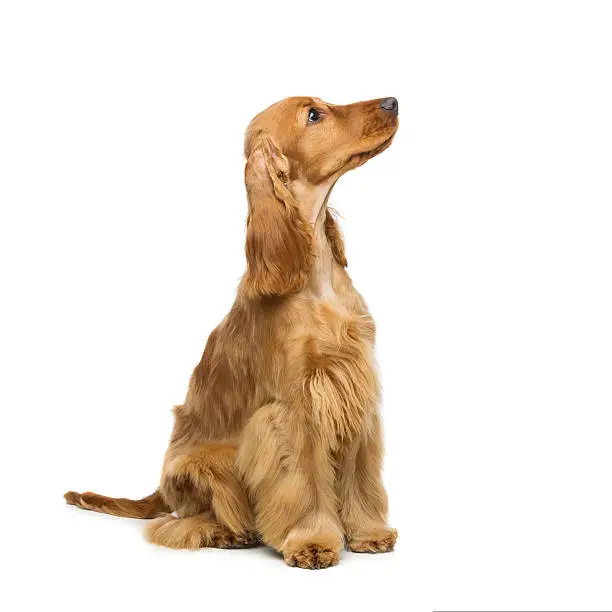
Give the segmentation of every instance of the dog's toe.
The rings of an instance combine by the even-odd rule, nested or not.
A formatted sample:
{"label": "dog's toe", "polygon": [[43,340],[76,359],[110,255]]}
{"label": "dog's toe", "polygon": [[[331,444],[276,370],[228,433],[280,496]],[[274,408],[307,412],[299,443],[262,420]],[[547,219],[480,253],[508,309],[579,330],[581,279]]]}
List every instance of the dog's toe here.
{"label": "dog's toe", "polygon": [[339,563],[339,552],[332,547],[317,543],[306,544],[300,548],[284,554],[284,558],[287,564],[291,566],[307,569],[325,569]]}
{"label": "dog's toe", "polygon": [[347,545],[348,549],[354,552],[373,553],[378,553],[389,552],[393,550],[397,539],[397,530],[389,528],[382,528],[370,533],[356,535],[349,540]]}

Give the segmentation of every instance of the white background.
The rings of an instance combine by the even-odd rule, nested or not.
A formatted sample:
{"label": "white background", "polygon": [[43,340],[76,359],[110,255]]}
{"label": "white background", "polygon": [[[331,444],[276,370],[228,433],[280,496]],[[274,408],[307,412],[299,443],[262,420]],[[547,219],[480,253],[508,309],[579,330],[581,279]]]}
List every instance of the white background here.
{"label": "white background", "polygon": [[[591,2],[247,2],[27,2],[3,2],[0,9],[1,373],[3,609],[292,610],[612,610],[612,208],[612,4]],[[345,553],[338,567],[318,573],[291,569],[269,550],[174,552],[144,542],[141,522],[87,513],[65,505],[61,496],[68,488],[136,498],[154,491],[172,423],[170,408],[183,400],[189,376],[211,331],[229,309],[244,263],[243,133],[252,115],[287,95],[315,95],[337,104],[394,95],[400,102],[400,130],[390,150],[340,181],[331,200],[342,215],[351,275],[378,323],[387,447],[385,477],[391,502],[391,522],[401,531],[396,553],[374,557]]]}

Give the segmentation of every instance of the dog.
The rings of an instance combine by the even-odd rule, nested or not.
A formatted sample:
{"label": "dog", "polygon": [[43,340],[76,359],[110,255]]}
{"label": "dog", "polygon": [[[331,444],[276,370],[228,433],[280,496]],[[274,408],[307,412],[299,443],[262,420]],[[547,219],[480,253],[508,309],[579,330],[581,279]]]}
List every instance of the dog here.
{"label": "dog", "polygon": [[248,200],[246,247],[247,269],[240,282],[232,310],[208,338],[203,356],[192,374],[185,402],[174,409],[175,421],[158,491],[141,500],[107,497],[92,493],[67,492],[65,501],[82,508],[124,517],[151,519],[146,532],[150,542],[172,548],[245,547],[262,543],[280,552],[288,565],[313,569],[337,565],[342,550],[377,553],[393,550],[398,532],[387,526],[388,499],[381,478],[383,446],[379,410],[380,390],[374,358],[375,325],[365,303],[348,276],[343,238],[327,202],[332,188],[343,174],[360,166],[390,146],[398,127],[398,101],[391,97],[342,106],[328,104],[317,98],[293,97],[274,104],[253,118],[245,134],[245,181]]}

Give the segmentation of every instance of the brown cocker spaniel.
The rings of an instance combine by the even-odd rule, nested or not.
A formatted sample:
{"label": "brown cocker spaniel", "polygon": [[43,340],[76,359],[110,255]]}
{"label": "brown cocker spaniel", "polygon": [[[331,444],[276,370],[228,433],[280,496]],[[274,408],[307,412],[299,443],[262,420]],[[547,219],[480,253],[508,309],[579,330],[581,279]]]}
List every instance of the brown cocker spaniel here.
{"label": "brown cocker spaniel", "polygon": [[364,302],[347,273],[343,239],[326,203],[338,178],[389,147],[398,127],[398,103],[394,97],[340,106],[330,105],[316,98],[296,97],[278,102],[252,119],[245,138],[245,180],[249,203],[246,244],[247,267],[231,311],[209,337],[203,356],[192,376],[184,404],[175,408],[175,425],[165,458],[159,490],[142,500],[115,499],[91,493],[66,493],[66,501],[79,507],[120,516],[153,519],[146,531],[151,542],[173,548],[242,547],[262,542],[280,552],[288,564],[305,568],[324,568],[336,564],[344,547],[357,552],[384,552],[392,550],[398,533],[387,525],[387,498],[381,479],[382,446],[379,401],[380,393],[374,356],[375,325]]}

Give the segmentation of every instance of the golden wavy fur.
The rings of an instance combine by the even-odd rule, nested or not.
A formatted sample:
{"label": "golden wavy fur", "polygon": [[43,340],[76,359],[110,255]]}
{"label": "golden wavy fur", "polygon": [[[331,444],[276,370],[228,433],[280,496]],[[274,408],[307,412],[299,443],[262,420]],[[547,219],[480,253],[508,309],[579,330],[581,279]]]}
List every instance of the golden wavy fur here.
{"label": "golden wavy fur", "polygon": [[397,129],[397,102],[391,98],[335,107],[313,97],[281,100],[255,117],[248,128],[245,141],[245,180],[249,205],[246,245],[247,267],[231,311],[209,337],[203,356],[192,376],[184,405],[175,407],[175,425],[165,458],[159,490],[139,501],[110,498],[91,493],[66,493],[66,501],[79,507],[120,516],[154,519],[146,530],[150,542],[174,548],[235,547],[264,543],[281,552],[288,564],[306,568],[323,568],[337,563],[343,547],[359,552],[384,552],[392,549],[398,534],[386,525],[387,499],[381,480],[382,441],[378,406],[380,392],[373,355],[376,327],[345,269],[347,264],[341,234],[326,202],[338,178],[388,147]]}

